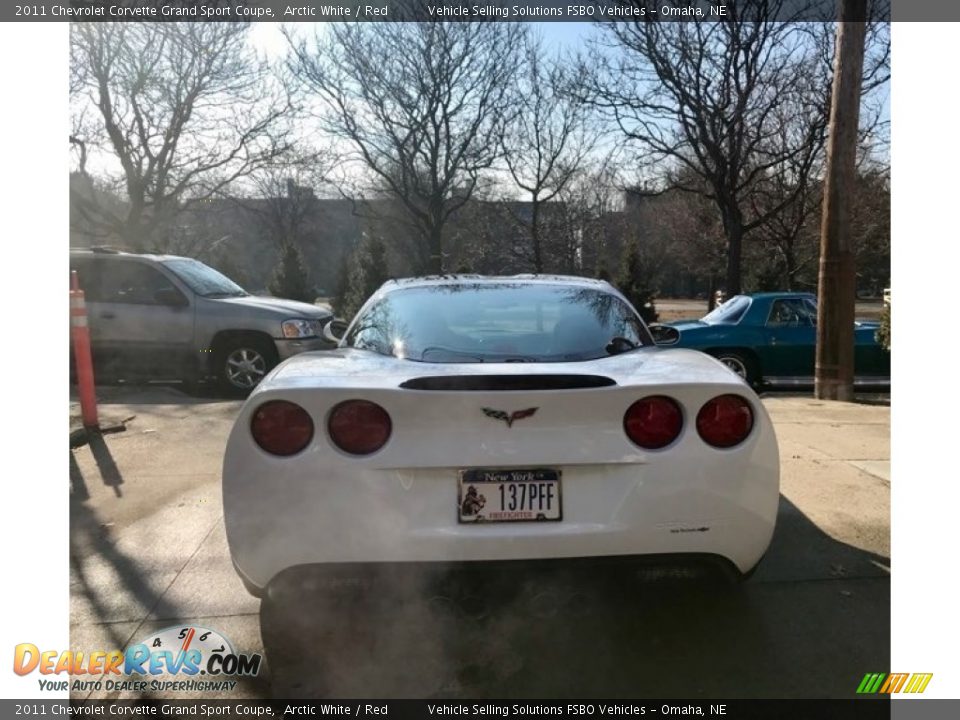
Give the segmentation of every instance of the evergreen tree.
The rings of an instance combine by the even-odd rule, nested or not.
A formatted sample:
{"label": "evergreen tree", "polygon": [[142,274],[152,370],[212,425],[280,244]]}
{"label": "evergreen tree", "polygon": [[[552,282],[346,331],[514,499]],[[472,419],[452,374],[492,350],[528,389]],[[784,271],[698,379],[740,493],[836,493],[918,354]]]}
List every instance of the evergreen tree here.
{"label": "evergreen tree", "polygon": [[887,302],[883,308],[880,321],[880,325],[877,330],[876,335],[876,339],[881,345],[885,349],[889,352],[891,348],[891,327],[890,323],[891,313],[891,305]]}
{"label": "evergreen tree", "polygon": [[369,297],[390,278],[386,247],[382,239],[376,235],[366,239],[350,256],[346,267],[341,273],[340,282],[345,282],[341,300],[339,295],[335,306],[337,315],[346,319],[352,318]]}
{"label": "evergreen tree", "polygon": [[643,280],[642,264],[636,239],[632,238],[628,241],[624,256],[621,271],[615,283],[618,288],[636,309],[646,323],[652,323],[657,321],[659,315],[656,311],[653,292]]}
{"label": "evergreen tree", "polygon": [[598,279],[610,282],[612,278],[605,261],[602,257],[598,262],[595,274]]}
{"label": "evergreen tree", "polygon": [[372,236],[367,240],[365,250],[364,297],[364,301],[378,289],[390,278],[388,264],[386,246],[382,239],[378,236]]}
{"label": "evergreen tree", "polygon": [[271,294],[277,297],[313,303],[315,299],[315,293],[309,279],[309,275],[301,252],[293,243],[287,243],[281,251],[280,260],[273,272],[268,287]]}
{"label": "evergreen tree", "polygon": [[354,251],[349,249],[344,249],[340,259],[339,266],[334,294],[331,300],[331,304],[336,317],[348,320],[353,317],[347,313],[348,309],[347,305],[349,300],[351,275]]}

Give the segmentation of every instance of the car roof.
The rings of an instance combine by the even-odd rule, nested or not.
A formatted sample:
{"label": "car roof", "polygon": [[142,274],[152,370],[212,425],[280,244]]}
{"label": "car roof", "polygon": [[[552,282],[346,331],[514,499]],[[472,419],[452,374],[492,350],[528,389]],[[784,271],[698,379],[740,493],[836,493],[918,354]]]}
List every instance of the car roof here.
{"label": "car roof", "polygon": [[165,254],[139,253],[132,253],[115,249],[102,247],[94,248],[71,248],[70,253],[71,257],[93,257],[140,258],[159,262],[171,260],[179,260],[192,259],[187,257]]}
{"label": "car roof", "polygon": [[748,297],[758,299],[783,298],[813,298],[817,297],[813,293],[800,291],[789,291],[771,292],[744,293]]}
{"label": "car roof", "polygon": [[586,277],[550,274],[481,275],[477,274],[450,274],[444,275],[421,276],[389,280],[380,287],[380,292],[388,292],[394,289],[451,285],[476,285],[508,283],[542,285],[569,285],[613,291],[614,289],[607,281]]}

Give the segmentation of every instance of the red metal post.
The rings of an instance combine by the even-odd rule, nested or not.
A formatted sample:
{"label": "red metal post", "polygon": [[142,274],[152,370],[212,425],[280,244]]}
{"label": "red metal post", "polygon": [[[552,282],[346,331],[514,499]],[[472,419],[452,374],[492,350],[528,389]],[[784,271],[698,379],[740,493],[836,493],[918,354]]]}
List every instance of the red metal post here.
{"label": "red metal post", "polygon": [[73,345],[82,415],[84,426],[90,429],[95,429],[99,427],[90,339],[84,293],[79,284],[79,279],[76,271],[71,271],[70,309],[71,321],[71,337]]}

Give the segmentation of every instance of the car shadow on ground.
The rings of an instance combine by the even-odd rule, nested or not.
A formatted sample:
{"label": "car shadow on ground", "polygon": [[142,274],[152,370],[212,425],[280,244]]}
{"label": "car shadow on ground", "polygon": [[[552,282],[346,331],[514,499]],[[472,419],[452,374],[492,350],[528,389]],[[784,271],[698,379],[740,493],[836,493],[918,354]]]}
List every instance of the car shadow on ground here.
{"label": "car shadow on ground", "polygon": [[[175,381],[165,381],[127,380],[112,378],[102,379],[98,377],[96,383],[96,395],[99,403],[139,404],[152,405],[172,404],[183,405],[228,402],[234,402],[241,399],[224,391],[220,386],[213,382],[195,383],[187,383]],[[75,383],[70,386],[71,399],[76,400],[78,391]]]}
{"label": "car shadow on ground", "polygon": [[272,669],[274,697],[595,698],[650,697],[688,699],[772,697],[851,697],[865,672],[889,666],[889,560],[830,538],[782,496],[780,522],[769,554],[752,580],[740,586],[714,578],[679,579],[670,575],[655,577],[604,565],[512,573],[462,572],[407,576],[270,588],[273,596],[261,604],[261,627]]}
{"label": "car shadow on ground", "polygon": [[[125,649],[131,644],[139,641],[158,625],[168,626],[197,621],[167,594],[170,570],[181,567],[187,558],[175,558],[172,563],[145,553],[138,553],[123,545],[114,535],[112,524],[103,522],[91,504],[87,481],[71,451],[70,456],[70,544],[69,548],[71,621],[71,646],[88,652],[93,649],[75,641],[77,637],[96,637],[96,648],[104,650]],[[96,435],[101,445],[92,439],[90,444],[103,482],[118,492],[124,478],[101,437]],[[263,697],[269,693],[269,673],[265,668],[259,676],[231,676],[238,684],[243,697]],[[172,694],[148,692],[141,693],[140,698],[168,697]],[[75,691],[70,694],[74,700],[89,695],[91,691]],[[184,678],[164,675],[154,679],[167,680]],[[172,697],[183,697],[174,692]],[[169,528],[171,535],[177,529]]]}

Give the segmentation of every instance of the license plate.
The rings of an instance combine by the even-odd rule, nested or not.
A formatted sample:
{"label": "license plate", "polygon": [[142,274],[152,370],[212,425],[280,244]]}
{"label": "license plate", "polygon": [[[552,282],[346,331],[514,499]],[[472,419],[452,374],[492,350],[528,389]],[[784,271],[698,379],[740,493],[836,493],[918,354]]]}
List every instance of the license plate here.
{"label": "license plate", "polygon": [[562,517],[560,470],[547,468],[517,469],[489,469],[478,468],[461,470],[459,474],[459,501],[458,518],[460,523],[534,521],[560,521]]}

